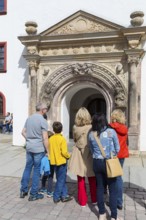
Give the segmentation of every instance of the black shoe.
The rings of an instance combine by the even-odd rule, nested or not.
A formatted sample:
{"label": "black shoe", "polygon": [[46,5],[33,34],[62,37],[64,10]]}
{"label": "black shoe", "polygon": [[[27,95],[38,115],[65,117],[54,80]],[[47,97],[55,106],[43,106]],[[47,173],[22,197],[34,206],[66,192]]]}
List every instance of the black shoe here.
{"label": "black shoe", "polygon": [[34,201],[39,199],[43,199],[44,197],[44,195],[42,194],[38,194],[34,195],[30,195],[28,199],[30,201]]}
{"label": "black shoe", "polygon": [[105,203],[109,208],[109,201],[106,201]]}
{"label": "black shoe", "polygon": [[56,200],[53,199],[54,203],[56,203],[56,204],[60,202],[61,200],[60,199]]}
{"label": "black shoe", "polygon": [[122,210],[123,208],[123,207],[119,205],[118,204],[117,209]]}
{"label": "black shoe", "polygon": [[70,196],[65,196],[67,197],[64,197],[60,200],[63,202],[67,202],[72,200],[74,198]]}
{"label": "black shoe", "polygon": [[26,198],[24,197],[28,195],[28,192],[25,192],[21,191],[20,194],[20,198]]}

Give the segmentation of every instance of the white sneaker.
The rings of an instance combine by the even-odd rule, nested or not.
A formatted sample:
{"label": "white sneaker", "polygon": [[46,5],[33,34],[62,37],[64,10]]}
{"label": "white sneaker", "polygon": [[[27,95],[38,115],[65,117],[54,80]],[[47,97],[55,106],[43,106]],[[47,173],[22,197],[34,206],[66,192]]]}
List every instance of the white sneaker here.
{"label": "white sneaker", "polygon": [[100,215],[99,216],[99,220],[106,220],[106,214],[102,214]]}
{"label": "white sneaker", "polygon": [[83,208],[87,206],[85,204],[85,206],[79,205]]}

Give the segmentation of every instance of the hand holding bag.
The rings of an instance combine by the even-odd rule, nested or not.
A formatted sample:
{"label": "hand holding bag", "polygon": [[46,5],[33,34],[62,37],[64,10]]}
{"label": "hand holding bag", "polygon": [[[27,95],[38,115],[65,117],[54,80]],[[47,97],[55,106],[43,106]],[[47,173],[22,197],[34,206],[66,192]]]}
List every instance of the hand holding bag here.
{"label": "hand holding bag", "polygon": [[120,176],[124,175],[123,174],[123,170],[120,163],[118,158],[116,157],[118,156],[113,156],[112,152],[111,154],[111,158],[110,159],[106,159],[106,155],[103,149],[103,145],[102,147],[100,140],[95,132],[93,132],[94,137],[98,145],[102,155],[106,160],[106,164],[107,176],[108,178],[112,178]]}

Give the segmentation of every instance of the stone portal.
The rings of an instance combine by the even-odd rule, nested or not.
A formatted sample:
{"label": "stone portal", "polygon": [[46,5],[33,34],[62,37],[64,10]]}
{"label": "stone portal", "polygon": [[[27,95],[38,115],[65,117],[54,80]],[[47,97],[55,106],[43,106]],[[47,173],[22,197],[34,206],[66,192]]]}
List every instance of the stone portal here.
{"label": "stone portal", "polygon": [[27,47],[27,54],[24,56],[28,62],[30,70],[30,107],[29,111],[31,115],[35,110],[35,105],[38,100],[45,102],[50,106],[49,117],[50,123],[56,120],[61,120],[64,126],[64,134],[68,140],[72,137],[72,127],[75,114],[79,107],[84,106],[88,108],[92,115],[95,111],[104,111],[109,121],[111,112],[115,108],[121,108],[125,113],[127,117],[127,124],[129,128],[129,146],[131,150],[138,150],[139,138],[140,93],[141,61],[144,54],[143,45],[146,34],[146,27],[140,27],[141,23],[137,23],[136,15],[142,18],[143,14],[139,15],[140,11],[131,15],[131,23],[133,26],[127,28],[87,13],[83,11],[78,12],[39,34],[36,34],[37,30],[37,24],[33,22],[26,22],[26,30],[29,36],[23,36],[19,37],[20,41]]}

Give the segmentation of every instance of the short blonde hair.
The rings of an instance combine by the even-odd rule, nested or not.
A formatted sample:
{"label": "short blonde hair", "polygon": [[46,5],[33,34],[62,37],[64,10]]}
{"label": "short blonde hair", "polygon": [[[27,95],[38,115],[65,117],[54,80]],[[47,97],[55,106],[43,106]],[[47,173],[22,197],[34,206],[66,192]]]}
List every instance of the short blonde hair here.
{"label": "short blonde hair", "polygon": [[112,112],[111,117],[111,122],[118,122],[122,124],[125,124],[126,122],[126,120],[124,112],[120,109],[116,109]]}
{"label": "short blonde hair", "polygon": [[78,126],[82,126],[91,124],[91,117],[88,111],[85,107],[81,107],[76,114],[75,119],[75,125]]}

